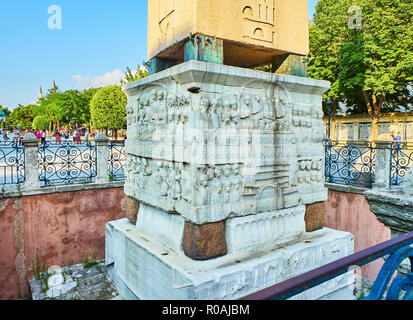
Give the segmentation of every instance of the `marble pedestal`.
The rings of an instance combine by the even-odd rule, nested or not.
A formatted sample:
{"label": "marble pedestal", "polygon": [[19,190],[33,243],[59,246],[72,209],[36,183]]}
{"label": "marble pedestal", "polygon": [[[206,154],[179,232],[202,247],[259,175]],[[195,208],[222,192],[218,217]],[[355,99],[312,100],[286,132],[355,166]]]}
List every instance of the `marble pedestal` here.
{"label": "marble pedestal", "polygon": [[[195,61],[190,61],[126,85],[125,90],[128,96],[125,183],[124,190],[130,204],[135,205],[136,217],[128,215],[130,223],[126,220],[109,223],[106,230],[106,259],[112,279],[126,299],[236,299],[353,253],[352,235],[329,230],[307,234],[306,207],[324,202],[328,198],[323,175],[323,130],[322,94],[330,87],[328,82],[292,76],[279,75],[246,69]],[[331,294],[348,298],[346,286],[350,276],[346,275],[308,293],[308,299],[326,297]]]}
{"label": "marble pedestal", "polygon": [[[327,228],[304,235],[299,239],[278,245],[271,249],[256,250],[252,253],[247,251],[233,252],[219,258],[207,261],[195,261],[173,250],[158,237],[135,228],[126,218],[106,224],[106,261],[109,277],[119,291],[126,299],[159,300],[235,300],[270,286],[344,257],[353,253],[354,247],[353,236],[347,233],[333,230]],[[293,297],[292,299],[313,300],[323,299],[330,300],[349,300],[354,299],[353,293],[354,273],[348,273]]]}

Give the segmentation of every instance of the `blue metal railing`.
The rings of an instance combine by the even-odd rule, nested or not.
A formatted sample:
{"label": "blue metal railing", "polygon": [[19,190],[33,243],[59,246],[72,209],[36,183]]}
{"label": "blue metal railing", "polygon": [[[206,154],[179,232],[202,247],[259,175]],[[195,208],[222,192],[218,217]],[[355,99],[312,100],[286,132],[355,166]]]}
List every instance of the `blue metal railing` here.
{"label": "blue metal railing", "polygon": [[3,189],[6,186],[16,185],[23,184],[25,180],[25,156],[24,147],[17,142],[0,142],[0,185]]}
{"label": "blue metal railing", "polygon": [[409,169],[413,164],[413,148],[408,146],[407,144],[391,144],[390,148],[391,152],[391,160],[390,167],[391,165],[390,176],[390,186],[399,186],[404,180],[406,174]]}
{"label": "blue metal railing", "polygon": [[41,187],[47,187],[57,185],[65,185],[87,183],[94,182],[97,173],[96,168],[96,144],[90,142],[78,144],[66,141],[61,143],[47,143],[38,147],[39,167],[39,179],[41,183]]}
{"label": "blue metal railing", "polygon": [[125,180],[125,174],[124,170],[126,161],[126,155],[124,141],[110,141],[108,147],[108,173],[111,181],[118,181]]}
{"label": "blue metal railing", "polygon": [[376,150],[371,143],[358,143],[350,142],[342,143],[335,141],[329,141],[325,146],[325,176],[326,182],[333,183],[370,188],[374,182],[375,170],[375,164]]}
{"label": "blue metal railing", "polygon": [[[317,286],[325,282],[351,271],[354,266],[360,267],[380,258],[390,255],[386,260],[369,294],[364,300],[381,300],[388,288],[386,300],[395,300],[399,299],[400,293],[404,294],[403,300],[413,300],[413,248],[409,246],[413,245],[413,232],[410,233],[390,240],[336,261],[321,267],[275,285],[243,298],[240,300],[283,300],[288,299],[302,292]],[[411,271],[407,276],[399,275],[391,282],[392,277],[399,266],[406,258],[410,259]]]}

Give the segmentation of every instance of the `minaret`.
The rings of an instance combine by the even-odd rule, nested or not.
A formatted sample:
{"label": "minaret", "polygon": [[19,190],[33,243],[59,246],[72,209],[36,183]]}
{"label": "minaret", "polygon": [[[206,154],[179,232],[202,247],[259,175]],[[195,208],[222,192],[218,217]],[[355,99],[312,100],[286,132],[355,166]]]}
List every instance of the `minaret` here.
{"label": "minaret", "polygon": [[57,90],[57,88],[54,79],[53,81],[52,88],[52,92],[56,92]]}
{"label": "minaret", "polygon": [[38,98],[38,103],[40,103],[42,98],[43,98],[42,89],[41,85],[40,88]]}

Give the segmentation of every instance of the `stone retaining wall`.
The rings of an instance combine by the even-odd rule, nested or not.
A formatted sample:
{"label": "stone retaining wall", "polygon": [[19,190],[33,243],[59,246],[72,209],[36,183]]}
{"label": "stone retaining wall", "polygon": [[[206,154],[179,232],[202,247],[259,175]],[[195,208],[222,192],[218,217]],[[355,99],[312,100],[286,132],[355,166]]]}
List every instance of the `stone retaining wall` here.
{"label": "stone retaining wall", "polygon": [[[325,215],[325,226],[329,228],[353,233],[355,241],[355,253],[391,239],[391,230],[379,221],[374,213],[370,211],[369,205],[362,191],[355,188],[341,186],[335,190],[330,186],[329,186],[328,199],[325,203],[326,212]],[[378,259],[356,271],[360,275],[370,280],[375,280],[384,262],[384,259]]]}
{"label": "stone retaining wall", "polygon": [[33,268],[54,265],[64,267],[83,262],[86,257],[100,259],[104,258],[105,248],[105,223],[125,217],[124,193],[122,183],[103,184],[80,185],[38,190],[38,191],[8,193],[0,195],[0,300],[13,299],[26,297],[29,293],[27,280],[33,276]]}

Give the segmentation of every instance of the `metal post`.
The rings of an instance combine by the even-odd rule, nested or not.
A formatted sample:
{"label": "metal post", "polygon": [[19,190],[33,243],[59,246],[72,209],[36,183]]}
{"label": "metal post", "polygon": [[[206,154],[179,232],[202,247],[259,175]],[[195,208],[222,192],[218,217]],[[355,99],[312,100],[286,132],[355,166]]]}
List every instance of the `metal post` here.
{"label": "metal post", "polygon": [[96,183],[109,183],[108,164],[108,148],[109,140],[106,134],[102,132],[100,132],[95,136],[96,148]]}
{"label": "metal post", "polygon": [[331,100],[328,100],[326,104],[328,109],[329,120],[328,131],[328,136],[331,141],[331,116],[333,104]]}

